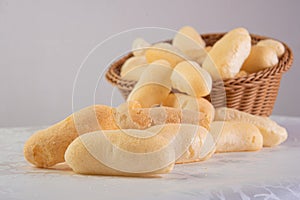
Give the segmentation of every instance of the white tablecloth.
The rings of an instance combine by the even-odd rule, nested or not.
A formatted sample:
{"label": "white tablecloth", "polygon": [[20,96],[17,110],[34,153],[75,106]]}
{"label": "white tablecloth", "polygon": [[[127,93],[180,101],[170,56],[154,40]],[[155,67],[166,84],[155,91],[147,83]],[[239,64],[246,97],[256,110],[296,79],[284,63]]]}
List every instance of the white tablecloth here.
{"label": "white tablecloth", "polygon": [[0,128],[0,199],[37,199],[41,200],[50,199],[115,199],[119,198],[124,199],[170,199],[174,200],[179,199],[227,199],[231,200],[240,199],[253,199],[258,200],[265,199],[272,200],[285,199],[289,200],[300,199],[300,133],[297,132],[300,128],[300,118],[284,117],[276,117],[272,117],[280,124],[286,127],[289,133],[289,137],[287,141],[279,147],[271,148],[265,148],[259,152],[217,154],[211,159],[205,162],[182,165],[176,165],[174,170],[170,174],[164,175],[160,178],[137,178],[94,176],[85,176],[75,174],[63,165],[59,166],[62,170],[52,170],[38,169],[33,167],[24,160],[22,151],[24,142],[33,132],[42,127],[30,128]]}

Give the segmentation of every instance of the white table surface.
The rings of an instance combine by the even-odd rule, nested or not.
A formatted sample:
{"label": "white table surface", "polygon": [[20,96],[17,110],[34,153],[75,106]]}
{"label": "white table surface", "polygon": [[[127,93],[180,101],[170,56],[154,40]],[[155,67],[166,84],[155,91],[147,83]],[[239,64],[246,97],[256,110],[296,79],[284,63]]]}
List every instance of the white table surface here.
{"label": "white table surface", "polygon": [[289,133],[289,137],[287,141],[279,147],[271,148],[265,148],[259,152],[237,153],[216,154],[209,160],[205,162],[182,165],[176,165],[174,170],[170,173],[159,178],[137,178],[94,176],[76,175],[65,166],[57,166],[62,170],[48,170],[35,168],[25,161],[22,152],[24,143],[31,134],[41,127],[29,128],[0,128],[0,199],[37,199],[41,200],[50,199],[116,199],[120,198],[125,199],[170,199],[174,200],[179,199],[227,199],[231,200],[240,199],[270,200],[287,199],[289,200],[300,199],[300,133],[297,132],[300,128],[300,118],[284,117],[271,117],[280,124],[286,127]]}

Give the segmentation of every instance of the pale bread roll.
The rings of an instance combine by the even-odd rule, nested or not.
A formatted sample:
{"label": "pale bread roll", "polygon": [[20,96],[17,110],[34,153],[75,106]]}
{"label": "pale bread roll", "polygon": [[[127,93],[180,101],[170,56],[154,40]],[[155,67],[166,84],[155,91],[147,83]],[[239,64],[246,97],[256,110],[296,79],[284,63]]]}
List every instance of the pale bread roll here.
{"label": "pale bread roll", "polygon": [[249,123],[255,125],[260,131],[263,137],[263,145],[267,147],[275,146],[278,145],[286,140],[288,136],[288,134],[285,128],[279,125],[268,117],[257,116],[246,113],[235,109],[222,107],[223,108],[220,108],[216,109],[215,117],[215,121],[237,121]]}
{"label": "pale bread roll", "polygon": [[203,68],[209,72],[214,80],[232,78],[239,72],[241,68],[243,63],[250,53],[251,47],[251,38],[247,30],[243,28],[238,28],[230,31],[214,44],[212,48],[209,52],[202,65]]}
{"label": "pale bread roll", "polygon": [[121,70],[121,74],[120,72],[121,77],[127,80],[131,80],[138,81],[141,75],[148,65],[145,56],[133,56],[126,60],[124,64],[122,65]]}
{"label": "pale bread roll", "polygon": [[173,46],[174,46],[180,50],[187,56],[192,60],[197,62],[197,63],[201,64],[206,56],[205,46],[205,42],[199,34],[195,29],[189,26],[186,26],[181,28],[175,36],[172,42]]}
{"label": "pale bread roll", "polygon": [[271,39],[267,39],[259,41],[256,45],[259,46],[267,46],[273,48],[276,52],[278,58],[279,56],[279,58],[283,55],[285,51],[285,47],[284,46],[281,42]]}
{"label": "pale bread roll", "polygon": [[118,127],[114,120],[113,115],[113,109],[110,107],[102,105],[95,105],[83,109],[71,115],[65,119],[50,127],[43,130],[38,131],[31,136],[26,142],[24,146],[24,155],[27,161],[38,167],[42,167],[47,168],[64,161],[64,155],[65,151],[70,143],[80,134],[98,130],[102,129],[103,130],[113,130],[118,129]]}
{"label": "pale bread roll", "polygon": [[184,110],[188,110],[197,111],[205,114],[207,121],[211,123],[213,121],[215,113],[215,110],[212,104],[207,100],[203,98],[197,98],[183,94],[175,93],[170,93],[168,97],[164,100],[162,105],[170,107],[179,108],[183,109]]}
{"label": "pale bread roll", "polygon": [[159,104],[167,97],[171,90],[171,82],[170,78],[173,70],[170,66],[168,62],[163,60],[158,60],[148,65],[148,66],[144,71],[141,76],[139,80],[128,97],[126,101],[138,101],[144,108],[151,107],[154,105]]}
{"label": "pale bread roll", "polygon": [[[125,165],[125,161],[129,164],[133,162],[130,159],[124,161],[124,157],[120,160],[120,156],[115,153],[114,148],[103,144],[106,139],[102,137],[102,132],[98,132],[93,132],[85,134],[78,138],[73,141],[69,146],[65,154],[65,158],[66,162],[72,169],[76,173],[82,174],[97,175],[104,175],[127,176],[149,176],[151,175],[169,173],[173,169],[174,163],[170,163],[168,166],[163,166],[159,169],[153,169],[152,171],[135,173],[128,170],[127,171],[120,169],[107,166],[107,164],[102,162],[95,157],[95,154],[105,154],[101,156],[110,157],[115,163],[122,162],[121,165]],[[123,149],[130,148],[132,153],[141,152],[148,153],[160,149],[167,144],[166,138],[160,137],[154,137],[150,140],[135,139],[122,133],[122,130],[116,131],[109,131],[105,132],[105,136],[110,140],[113,140],[121,144]],[[159,155],[158,154],[156,159],[152,160],[154,162],[158,162],[162,160],[160,159],[166,160],[167,155],[163,154]],[[104,149],[98,149],[103,146],[112,150],[109,152]],[[141,132],[141,130],[132,130],[130,131]],[[144,164],[140,162],[135,163],[138,165]],[[131,149],[136,148],[136,151]]]}
{"label": "pale bread roll", "polygon": [[169,124],[154,127],[144,130],[139,130],[133,129],[109,131],[101,131],[85,134],[74,140],[68,148],[65,154],[65,159],[67,163],[76,173],[85,174],[115,175],[130,176],[143,176],[163,173],[167,173],[172,170],[175,161],[183,155],[194,140],[204,134],[206,130],[198,126],[186,124]]}
{"label": "pale bread roll", "polygon": [[134,40],[132,44],[132,51],[134,56],[142,56],[144,55],[147,48],[151,46],[151,44],[146,41],[145,40],[141,38],[138,38]]}
{"label": "pale bread roll", "polygon": [[160,107],[146,108],[142,108],[137,105],[137,102],[128,102],[121,105],[114,109],[114,119],[120,128],[125,129],[145,129],[153,126],[171,123],[183,123],[199,125],[205,127],[207,130],[209,127],[211,122],[209,121],[204,113],[197,111],[187,110],[183,110],[180,108]]}
{"label": "pale bread roll", "polygon": [[278,65],[278,58],[274,49],[268,46],[259,46],[255,45],[253,46],[252,46],[250,55],[248,57],[245,61],[242,67],[242,70],[246,70],[245,71],[250,73],[254,73],[267,68],[275,66],[277,63]]}
{"label": "pale bread roll", "polygon": [[172,42],[173,46],[177,47],[179,49],[183,52],[186,50],[188,50],[195,45],[198,45],[194,48],[196,48],[199,46],[204,48],[206,44],[205,43],[205,42],[199,34],[193,27],[189,26],[185,26],[181,28],[175,36]]}
{"label": "pale bread roll", "polygon": [[262,149],[263,145],[263,138],[259,130],[256,126],[249,123],[242,122],[236,121],[215,121],[211,124],[211,128],[210,130],[211,134],[215,136],[217,143],[216,153],[227,152],[231,152],[252,151],[256,151]]}
{"label": "pale bread roll", "polygon": [[147,58],[148,63],[151,63],[158,60],[165,60],[169,62],[171,67],[175,67],[177,64],[185,59],[185,56],[182,54],[183,53],[169,43],[158,43],[156,44],[155,44],[146,50],[145,54],[146,60]]}
{"label": "pale bread roll", "polygon": [[205,70],[199,66],[196,62],[190,61],[183,61],[176,65],[173,72],[171,76],[172,87],[191,96],[196,97],[200,97],[208,95],[211,91],[212,87],[212,80],[210,74]]}

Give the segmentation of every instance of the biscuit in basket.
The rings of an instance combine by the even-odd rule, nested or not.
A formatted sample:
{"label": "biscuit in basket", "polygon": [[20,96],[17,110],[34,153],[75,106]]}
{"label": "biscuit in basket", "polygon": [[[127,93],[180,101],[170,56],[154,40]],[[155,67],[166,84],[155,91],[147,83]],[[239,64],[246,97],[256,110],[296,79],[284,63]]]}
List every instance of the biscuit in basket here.
{"label": "biscuit in basket", "polygon": [[175,67],[178,63],[182,61],[186,58],[184,54],[176,48],[170,44],[168,43],[157,43],[152,46],[145,51],[145,55],[148,62],[149,63],[151,63],[158,60],[165,60],[169,62],[171,67]]}
{"label": "biscuit in basket", "polygon": [[[123,105],[123,109],[117,109],[102,105],[95,105],[88,107],[76,112],[58,123],[48,128],[36,132],[27,140],[24,146],[24,155],[27,161],[38,167],[42,167],[46,168],[65,161],[64,156],[65,151],[70,143],[79,135],[98,130],[116,130],[122,128],[147,128],[152,125],[167,123],[185,123],[201,125],[208,128],[209,124],[202,113],[190,111],[184,111],[182,113],[180,109],[170,108],[153,108],[156,110],[152,111],[148,109],[139,110],[141,107],[139,103],[135,102],[129,102]],[[128,112],[122,111],[123,110],[133,110]],[[165,113],[164,118],[161,117]]]}
{"label": "biscuit in basket", "polygon": [[134,40],[132,44],[132,51],[134,56],[144,56],[145,54],[146,49],[152,45],[146,41],[145,40],[141,38],[138,38]]}
{"label": "biscuit in basket", "polygon": [[232,30],[227,33],[219,40],[214,44],[212,48],[209,52],[203,63],[202,67],[209,72],[214,80],[223,79],[233,78],[240,70],[244,62],[250,53],[251,47],[251,38],[247,30],[243,28],[239,28]]}
{"label": "biscuit in basket", "polygon": [[173,39],[172,43],[173,45],[174,46],[180,50],[190,59],[197,62],[197,63],[202,64],[202,63],[205,58],[207,53],[205,49],[205,42],[199,34],[195,29],[189,26],[185,26],[180,29]]}
{"label": "biscuit in basket", "polygon": [[128,97],[126,101],[138,101],[143,107],[148,108],[158,104],[158,105],[167,97],[171,90],[171,82],[170,78],[173,70],[170,66],[168,62],[164,60],[158,60],[148,65],[148,67],[144,71],[141,76],[139,80]]}
{"label": "biscuit in basket", "polygon": [[285,51],[285,47],[284,46],[281,42],[271,39],[263,39],[265,40],[261,40],[255,45],[260,46],[267,46],[273,48],[276,52],[278,58],[279,56],[279,58],[283,55]]}
{"label": "biscuit in basket", "polygon": [[148,65],[148,64],[145,57],[143,56],[133,56],[126,60],[124,64],[122,65],[121,72],[120,74],[123,79],[130,80],[138,81],[141,75]]}
{"label": "biscuit in basket", "polygon": [[196,62],[190,61],[183,61],[176,65],[173,72],[171,76],[172,87],[182,92],[194,97],[202,97],[207,95],[211,92],[212,86],[212,80],[210,74],[204,69],[199,66]]}
{"label": "biscuit in basket", "polygon": [[254,73],[264,69],[272,67],[278,64],[278,58],[276,52],[272,47],[266,46],[261,46],[255,45],[253,46],[252,46],[250,55],[248,57],[243,64],[242,69],[243,70],[250,73]]}

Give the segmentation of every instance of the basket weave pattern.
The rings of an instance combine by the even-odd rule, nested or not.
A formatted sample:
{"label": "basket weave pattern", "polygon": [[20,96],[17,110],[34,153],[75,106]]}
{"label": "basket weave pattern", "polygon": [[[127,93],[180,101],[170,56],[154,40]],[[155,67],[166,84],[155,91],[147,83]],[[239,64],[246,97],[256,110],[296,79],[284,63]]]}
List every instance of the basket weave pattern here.
{"label": "basket weave pattern", "polygon": [[[224,104],[224,93],[224,87],[226,94],[226,101],[227,107],[233,108],[252,114],[262,116],[267,116],[271,115],[278,92],[282,74],[291,67],[293,60],[293,55],[291,50],[287,45],[283,43],[286,50],[283,56],[279,59],[279,63],[275,66],[255,73],[252,73],[246,76],[223,80],[223,82],[214,82],[212,91],[213,97],[213,105],[218,108]],[[113,85],[117,86],[123,97],[126,99],[136,83],[136,81],[125,80],[120,77],[120,71],[123,64],[133,54],[129,54],[112,64],[106,74],[106,79]],[[201,35],[205,41],[207,46],[211,46],[226,33],[216,33],[214,34],[207,34]],[[254,44],[263,39],[267,39],[267,37],[251,34],[252,44]]]}

